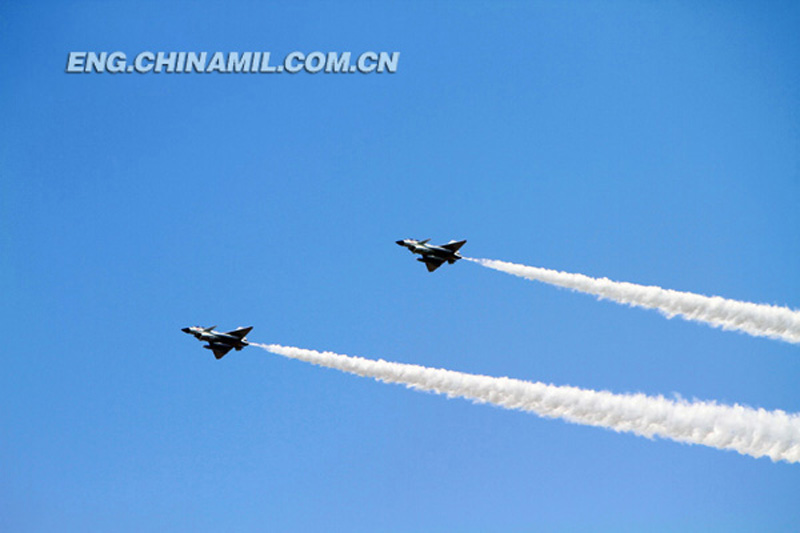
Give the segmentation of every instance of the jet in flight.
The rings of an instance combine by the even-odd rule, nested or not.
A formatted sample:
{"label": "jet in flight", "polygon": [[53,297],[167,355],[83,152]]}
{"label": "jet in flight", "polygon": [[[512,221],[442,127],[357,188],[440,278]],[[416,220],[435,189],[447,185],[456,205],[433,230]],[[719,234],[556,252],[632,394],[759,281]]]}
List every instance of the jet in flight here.
{"label": "jet in flight", "polygon": [[245,337],[254,327],[241,327],[229,332],[223,333],[214,331],[215,326],[205,328],[198,326],[182,328],[182,331],[195,337],[202,342],[209,342],[204,348],[212,350],[216,359],[220,359],[232,349],[234,349],[238,351],[249,344]]}
{"label": "jet in flight", "polygon": [[418,261],[425,263],[429,273],[434,271],[446,262],[452,264],[463,257],[457,252],[466,242],[466,240],[458,241],[452,241],[446,244],[440,245],[435,245],[429,244],[430,239],[426,239],[421,241],[413,239],[396,240],[396,244],[407,248],[414,254],[418,254],[422,256]]}

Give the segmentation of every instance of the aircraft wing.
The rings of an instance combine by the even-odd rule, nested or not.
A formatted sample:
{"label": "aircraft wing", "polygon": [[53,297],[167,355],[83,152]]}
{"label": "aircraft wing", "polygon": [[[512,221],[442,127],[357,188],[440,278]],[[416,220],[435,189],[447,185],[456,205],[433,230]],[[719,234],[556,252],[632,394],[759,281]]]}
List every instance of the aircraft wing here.
{"label": "aircraft wing", "polygon": [[214,354],[215,358],[219,360],[227,354],[233,347],[221,344],[215,343],[205,347],[211,349]]}
{"label": "aircraft wing", "polygon": [[457,252],[467,241],[465,240],[461,240],[463,241],[455,241],[442,245],[441,246],[441,247],[453,252]]}
{"label": "aircraft wing", "polygon": [[439,268],[446,260],[443,260],[431,257],[425,257],[417,260],[425,263],[428,271],[432,272]]}
{"label": "aircraft wing", "polygon": [[229,335],[242,339],[253,329],[252,325],[251,327],[241,328],[228,332],[225,334]]}

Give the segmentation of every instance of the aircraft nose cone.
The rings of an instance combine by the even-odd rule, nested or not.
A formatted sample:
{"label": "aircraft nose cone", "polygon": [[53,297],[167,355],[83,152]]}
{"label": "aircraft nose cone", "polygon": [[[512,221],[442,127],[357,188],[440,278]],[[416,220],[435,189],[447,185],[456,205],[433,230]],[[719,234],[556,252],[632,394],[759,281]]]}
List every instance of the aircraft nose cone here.
{"label": "aircraft nose cone", "polygon": [[400,240],[396,241],[396,244],[401,245],[401,246],[404,245],[404,241],[403,240]]}
{"label": "aircraft nose cone", "polygon": [[187,326],[186,328],[182,328],[181,331],[185,333],[191,333],[191,331]]}

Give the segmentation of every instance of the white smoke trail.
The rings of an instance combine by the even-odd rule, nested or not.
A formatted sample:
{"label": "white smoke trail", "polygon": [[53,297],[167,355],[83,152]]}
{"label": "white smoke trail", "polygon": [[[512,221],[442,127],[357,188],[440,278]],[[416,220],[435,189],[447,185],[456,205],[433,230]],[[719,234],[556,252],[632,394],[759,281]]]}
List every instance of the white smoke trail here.
{"label": "white smoke trail", "polygon": [[403,384],[410,388],[469,399],[479,403],[489,403],[506,408],[532,412],[543,417],[560,418],[576,423],[607,428],[619,432],[629,432],[650,438],[658,436],[686,443],[701,444],[720,449],[727,449],[755,457],[767,456],[774,461],[800,462],[800,415],[747,407],[739,405],[727,406],[710,402],[675,400],[638,394],[621,394],[523,381],[506,377],[500,378],[350,356],[271,344],[267,345],[251,343],[272,353],[386,382]]}
{"label": "white smoke trail", "polygon": [[772,338],[800,344],[800,312],[784,307],[762,304],[758,304],[665,289],[655,286],[646,286],[630,283],[613,281],[607,278],[594,278],[580,274],[570,273],[488,259],[464,258],[486,267],[528,279],[542,282],[594,295],[632,306],[658,310],[669,318],[677,315],[684,319],[701,322],[727,330],[738,330],[752,335]]}

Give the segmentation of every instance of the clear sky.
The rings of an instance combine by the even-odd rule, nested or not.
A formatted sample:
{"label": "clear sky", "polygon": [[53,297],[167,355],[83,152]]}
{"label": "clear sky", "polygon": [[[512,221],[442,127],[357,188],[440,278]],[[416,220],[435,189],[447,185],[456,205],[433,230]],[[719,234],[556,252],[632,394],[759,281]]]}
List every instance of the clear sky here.
{"label": "clear sky", "polygon": [[[218,360],[179,329],[189,325],[254,326],[251,340],[623,393],[639,391],[800,412],[800,347],[710,328],[508,276],[464,261],[430,274],[394,241],[401,238],[468,239],[462,253],[743,300],[800,307],[800,5],[792,2],[422,2],[374,3],[282,2],[165,3],[145,2],[3,2],[0,9],[0,283],[4,370],[0,374],[0,529],[7,531],[798,531],[800,467],[708,448],[619,434],[416,392],[284,359],[251,347]],[[67,54],[82,51],[271,51],[277,58],[293,51],[400,51],[398,73],[387,75],[66,74]]]}

